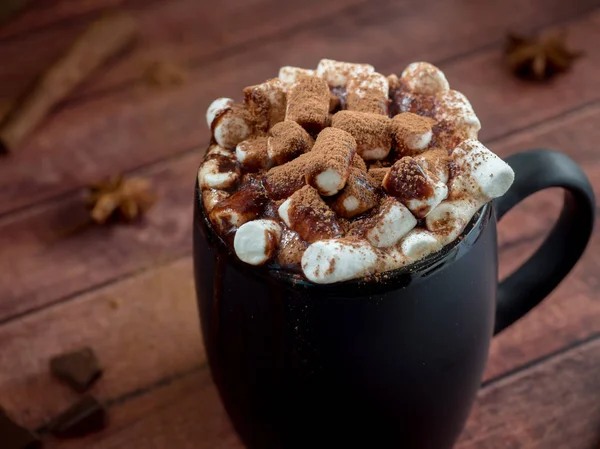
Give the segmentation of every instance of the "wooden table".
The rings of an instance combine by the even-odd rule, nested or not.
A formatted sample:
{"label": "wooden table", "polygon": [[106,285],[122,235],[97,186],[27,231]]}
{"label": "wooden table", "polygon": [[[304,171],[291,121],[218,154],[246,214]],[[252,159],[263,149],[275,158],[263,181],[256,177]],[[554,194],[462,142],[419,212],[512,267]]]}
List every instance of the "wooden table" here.
{"label": "wooden table", "polygon": [[[226,418],[209,375],[198,325],[191,271],[191,231],[192,189],[196,168],[209,137],[203,115],[210,100],[223,95],[239,98],[243,87],[276,75],[281,64],[313,68],[321,57],[373,63],[382,73],[399,72],[412,60],[431,60],[444,70],[453,87],[469,96],[483,124],[481,140],[503,156],[529,147],[555,147],[579,161],[600,194],[600,14],[596,0],[505,0],[496,2],[419,0],[306,0],[299,2],[276,0],[203,1],[199,0],[39,0],[37,6],[0,30],[0,101],[14,97],[103,9],[116,6],[132,12],[139,21],[142,36],[133,50],[100,71],[55,111],[17,153],[0,159],[0,402],[19,422],[35,428],[72,402],[77,396],[48,375],[48,359],[54,354],[86,345],[94,347],[107,370],[92,392],[110,404],[111,425],[105,432],[73,442],[49,441],[48,448],[241,448]],[[458,448],[544,448],[593,449],[600,443],[600,237],[596,233],[585,256],[567,280],[538,308],[494,340],[484,384]],[[526,32],[566,27],[573,47],[587,52],[571,72],[548,84],[537,85],[516,80],[502,65],[503,37],[508,29]],[[151,177],[161,199],[145,220],[135,225],[91,228],[75,234],[66,233],[87,219],[82,200],[85,185],[119,171]],[[560,193],[546,192],[522,203],[500,226],[502,275],[514,269],[539,242],[559,212]],[[141,81],[143,70],[155,60],[174,61],[189,67],[189,81],[179,87],[155,88]]]}

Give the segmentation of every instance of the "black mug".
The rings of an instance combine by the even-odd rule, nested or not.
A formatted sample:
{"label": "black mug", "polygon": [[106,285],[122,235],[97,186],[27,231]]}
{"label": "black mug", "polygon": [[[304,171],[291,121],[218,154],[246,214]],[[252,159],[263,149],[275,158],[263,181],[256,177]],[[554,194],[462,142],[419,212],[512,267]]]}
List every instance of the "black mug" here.
{"label": "black mug", "polygon": [[[307,449],[364,448],[451,449],[464,425],[479,388],[493,334],[512,324],[547,296],[569,272],[584,251],[593,229],[595,202],[592,188],[584,173],[570,158],[558,152],[538,150],[516,154],[507,160],[516,173],[515,182],[506,195],[483,208],[458,240],[412,266],[391,272],[385,281],[352,281],[328,285],[292,281],[289,275],[272,269],[249,266],[239,261],[212,229],[203,212],[196,187],[194,226],[194,252],[196,287],[205,345],[212,374],[227,412],[243,442],[251,449]],[[498,285],[496,221],[527,196],[551,186],[565,189],[564,207],[556,225],[541,247],[522,267]]]}

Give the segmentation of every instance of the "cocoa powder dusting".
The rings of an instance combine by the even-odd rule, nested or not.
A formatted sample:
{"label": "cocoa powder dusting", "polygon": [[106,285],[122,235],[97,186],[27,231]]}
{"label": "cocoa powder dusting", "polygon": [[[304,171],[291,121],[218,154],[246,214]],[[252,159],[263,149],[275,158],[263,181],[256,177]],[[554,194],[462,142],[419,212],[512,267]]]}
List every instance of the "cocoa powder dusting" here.
{"label": "cocoa powder dusting", "polygon": [[384,179],[383,184],[384,189],[391,195],[397,197],[402,203],[413,199],[422,199],[427,198],[433,195],[433,189],[427,179],[427,175],[418,163],[412,158],[407,156],[402,158],[393,165],[388,174]]}
{"label": "cocoa powder dusting", "polygon": [[421,116],[410,112],[404,112],[393,117],[391,121],[391,128],[395,147],[401,156],[409,156],[422,151],[413,151],[406,147],[405,141],[411,137],[425,134],[431,131],[433,126],[436,124],[436,121],[430,118]]}
{"label": "cocoa powder dusting", "polygon": [[344,177],[347,177],[350,164],[356,153],[356,142],[352,135],[342,130],[334,128],[325,128],[318,136],[311,152],[306,154],[307,158],[306,179],[307,183],[314,185],[318,174],[327,169],[331,169],[339,173]]}
{"label": "cocoa powder dusting", "polygon": [[265,189],[271,199],[278,200],[286,198],[306,184],[305,178],[306,168],[310,158],[310,153],[305,153],[293,160],[282,165],[271,168],[267,173],[264,180]]}
{"label": "cocoa powder dusting", "polygon": [[291,223],[291,227],[307,242],[312,243],[318,240],[341,237],[343,235],[341,227],[338,222],[335,214],[322,199],[317,190],[310,186],[306,186],[293,194],[290,198],[292,204],[289,210],[289,218]]}
{"label": "cocoa powder dusting", "polygon": [[295,121],[311,134],[316,134],[327,125],[330,102],[330,91],[326,81],[319,77],[306,75],[299,77],[288,93],[287,98],[286,120],[290,120]]}
{"label": "cocoa powder dusting", "polygon": [[373,183],[376,187],[381,187],[383,182],[383,180],[387,173],[389,172],[390,168],[380,168],[374,167],[376,168],[371,168],[368,170],[368,174],[370,177]]}
{"label": "cocoa powder dusting", "polygon": [[378,114],[353,111],[340,111],[333,116],[332,123],[332,127],[346,131],[356,139],[358,153],[362,156],[366,150],[370,150],[374,148],[386,148],[388,151],[391,147],[391,130],[390,126],[391,120],[386,116]]}
{"label": "cocoa powder dusting", "polygon": [[282,122],[278,123],[269,130],[269,142],[271,157],[273,161],[276,165],[280,165],[293,159],[303,153],[309,152],[314,144],[313,138],[297,123],[291,120],[287,120]]}

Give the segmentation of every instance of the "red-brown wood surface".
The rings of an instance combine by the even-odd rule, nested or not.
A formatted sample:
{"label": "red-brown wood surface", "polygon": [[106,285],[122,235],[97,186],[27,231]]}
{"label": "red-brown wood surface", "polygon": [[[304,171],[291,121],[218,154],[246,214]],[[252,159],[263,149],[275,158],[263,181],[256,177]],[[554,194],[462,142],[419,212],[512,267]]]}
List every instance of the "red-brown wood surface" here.
{"label": "red-brown wood surface", "polygon": [[[469,1],[310,0],[303,2],[264,0],[201,2],[194,0],[34,0],[30,8],[0,29],[0,106],[15,98],[87,25],[106,10],[128,10],[140,24],[138,44],[94,75],[50,115],[17,153],[0,158],[0,405],[24,425],[38,427],[77,397],[48,375],[48,358],[58,353],[85,345],[94,346],[107,371],[91,392],[110,404],[111,425],[104,433],[72,442],[48,441],[51,448],[241,448],[220,404],[208,372],[197,318],[191,270],[191,230],[192,188],[197,165],[209,136],[203,118],[206,105],[217,96],[240,98],[242,87],[276,75],[279,65],[314,66],[321,57],[370,62],[383,72],[398,72],[413,59],[439,62],[453,86],[468,95],[483,123],[482,140],[503,157],[529,147],[559,148],[581,164],[600,195],[600,88],[597,81],[600,70],[600,11],[595,0]],[[494,340],[482,391],[458,448],[547,448],[590,449],[600,444],[600,237],[594,234],[587,253],[567,280],[539,307]],[[509,30],[547,30],[566,27],[572,47],[586,51],[571,72],[545,85],[517,81],[506,69],[502,60],[503,35]],[[122,170],[151,177],[160,200],[143,221],[127,226],[78,228],[88,219],[83,205],[84,185]],[[518,206],[500,224],[501,277],[513,270],[538,246],[560,210],[560,191],[539,193]],[[190,72],[187,83],[164,89],[147,85],[142,78],[149,63],[156,60],[177,62]]]}

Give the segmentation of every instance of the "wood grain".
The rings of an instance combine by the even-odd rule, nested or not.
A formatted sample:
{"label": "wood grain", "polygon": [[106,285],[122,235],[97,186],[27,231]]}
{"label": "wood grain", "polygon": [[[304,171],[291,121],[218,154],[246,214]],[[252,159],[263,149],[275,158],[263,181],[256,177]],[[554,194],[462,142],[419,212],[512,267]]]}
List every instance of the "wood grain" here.
{"label": "wood grain", "polygon": [[600,349],[600,339],[596,339],[557,357],[495,383],[482,390],[457,449],[498,449],[502,448],[561,449],[594,449],[600,442]]}
{"label": "wood grain", "polygon": [[124,0],[81,0],[77,1],[69,0],[37,0],[20,14],[9,22],[0,27],[0,42],[10,38],[15,38],[15,36],[33,32],[58,23],[64,24],[64,21],[78,19],[85,15],[90,14],[122,4]]}
{"label": "wood grain", "polygon": [[37,427],[76,399],[76,394],[52,378],[49,372],[49,359],[56,354],[86,346],[92,346],[105,370],[102,378],[91,391],[104,400],[114,399],[147,387],[161,380],[196,369],[206,362],[200,334],[191,267],[188,259],[137,275],[123,282],[79,297],[75,300],[50,308],[0,328],[0,403],[24,424]]}
{"label": "wood grain", "polygon": [[[143,45],[132,57],[122,61],[94,83],[90,83],[88,93],[103,91],[137,79],[139,64],[148,59],[167,57],[186,62],[195,71],[213,60],[235,54],[239,56],[270,43],[277,44],[270,48],[268,57],[256,56],[266,61],[277,58],[282,62],[272,68],[270,77],[276,75],[279,65],[294,65],[313,68],[322,57],[351,61],[369,62],[381,69],[385,63],[387,70],[398,70],[410,60],[443,60],[502,40],[508,28],[531,30],[584,13],[598,4],[591,0],[580,0],[576,2],[562,2],[558,0],[532,0],[525,5],[517,0],[505,0],[504,4],[493,2],[465,4],[462,0],[437,1],[427,0],[421,2],[380,0],[359,3],[355,1],[342,3],[349,6],[342,10],[338,2],[320,2],[312,0],[304,3],[302,9],[290,7],[297,2],[270,2],[266,8],[257,9],[257,5],[235,2],[236,6],[220,14],[208,13],[201,27],[197,25],[198,16],[178,13],[177,9],[170,6],[166,12],[173,20],[174,28],[181,29],[184,35],[177,43],[156,25],[162,17],[155,16],[153,26],[147,33],[149,45]],[[229,23],[226,40],[228,45],[225,51],[219,46],[206,45],[218,35],[222,35],[221,21]],[[512,7],[520,9],[518,15],[508,13]],[[444,27],[427,26],[434,23],[443,23]],[[410,38],[410,45],[403,44],[403,39]],[[464,20],[468,16],[477,20]],[[256,22],[262,25],[256,30]]]}
{"label": "wood grain", "polygon": [[[184,63],[192,55],[197,58],[220,52],[244,42],[265,37],[337,12],[365,2],[365,0],[333,0],[326,3],[310,0],[301,4],[297,2],[279,2],[275,0],[249,0],[244,2],[228,1],[207,3],[194,0],[145,1],[131,0],[122,3],[120,10],[129,12],[138,22],[140,38],[137,45],[125,58],[115,59],[114,64],[106,66],[100,76],[89,79],[88,85],[97,87],[91,89],[102,90],[120,85],[127,81],[139,81],[146,67],[155,60],[172,60]],[[10,66],[0,71],[0,98],[19,92],[55,59],[84,28],[96,19],[98,15],[86,15],[79,20],[63,23],[58,27],[27,34],[16,41],[0,43],[0,60],[12,61]],[[114,73],[123,73],[115,78]],[[108,83],[102,80],[107,79],[113,80]],[[86,90],[84,85],[80,91]]]}
{"label": "wood grain", "polygon": [[[32,136],[19,153],[9,158],[10,163],[0,164],[0,214],[41,201],[79,187],[91,179],[103,177],[115,171],[130,170],[205,143],[209,139],[202,118],[205,107],[218,95],[238,96],[244,86],[276,75],[278,67],[288,63],[312,66],[324,54],[345,60],[352,48],[357,58],[376,63],[383,70],[400,71],[410,56],[427,58],[440,50],[426,39],[422,45],[418,39],[412,46],[389,44],[384,53],[374,52],[370,43],[378,36],[385,43],[391,33],[403,28],[393,21],[388,29],[375,20],[380,17],[353,18],[337,15],[337,22],[323,24],[319,32],[312,30],[309,38],[300,31],[286,38],[281,38],[240,54],[235,54],[200,66],[192,73],[188,84],[177,90],[160,91],[139,85],[105,96],[66,107],[56,113]],[[584,103],[600,98],[600,88],[591,74],[594,69],[581,62],[581,68],[568,75],[571,80],[551,87],[545,86],[544,98],[565,97],[564,101],[545,105],[553,113],[579,107]],[[498,121],[483,122],[495,132],[488,134],[488,139],[531,124],[549,115],[544,108],[531,109],[530,98],[522,93],[510,107],[524,113]],[[598,35],[597,14],[571,24],[582,36],[582,48],[594,53],[594,40]],[[456,67],[465,71],[461,86],[468,93],[473,94],[466,85],[476,86],[480,81],[478,73],[483,55],[477,54],[466,59],[478,62],[469,73],[467,61],[455,61]],[[478,90],[481,95],[475,102],[479,114],[486,120],[487,114],[498,109],[501,102],[495,93]],[[465,49],[475,41],[473,28],[465,35],[453,32],[450,36],[438,36],[440,41],[452,40],[456,36],[461,37]],[[495,48],[485,52],[485,60],[492,64],[497,64],[499,49]],[[514,82],[506,71],[498,69],[505,87]],[[452,82],[456,79],[452,63],[445,67]],[[571,96],[573,84],[577,84],[585,94]],[[457,28],[462,29],[460,17],[455,17]],[[338,33],[347,33],[348,39],[342,39]],[[489,29],[478,29],[481,34],[489,33]],[[411,31],[408,23],[405,32]],[[592,61],[591,56],[582,61]]]}
{"label": "wood grain", "polygon": [[[592,449],[600,439],[600,378],[597,374],[600,369],[600,341],[597,339],[542,364],[509,377],[482,390],[466,428],[457,446],[458,449],[505,449],[509,448],[554,449]],[[226,420],[226,416],[205,370],[204,370],[111,409],[112,426],[110,431],[79,441],[49,447],[101,449],[124,447],[176,447],[180,449],[204,448],[237,449],[242,447]]]}

